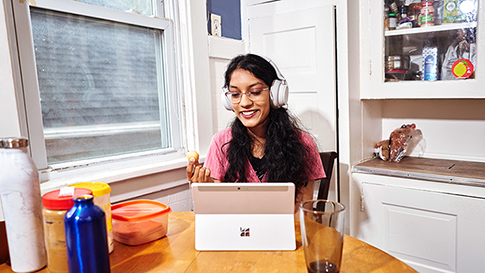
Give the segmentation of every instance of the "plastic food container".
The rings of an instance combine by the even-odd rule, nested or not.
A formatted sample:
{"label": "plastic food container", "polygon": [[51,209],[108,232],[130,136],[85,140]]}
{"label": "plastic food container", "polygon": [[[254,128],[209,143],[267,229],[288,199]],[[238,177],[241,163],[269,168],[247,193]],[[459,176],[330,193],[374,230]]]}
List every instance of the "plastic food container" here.
{"label": "plastic food container", "polygon": [[47,266],[50,272],[55,273],[69,273],[66,247],[64,223],[64,215],[74,204],[73,197],[81,195],[92,195],[92,191],[88,189],[74,188],[70,188],[74,191],[68,191],[65,195],[64,191],[58,190],[52,191],[47,193],[42,196],[43,207],[44,231],[45,243],[48,261]]}
{"label": "plastic food container", "polygon": [[80,188],[84,188],[92,190],[94,204],[100,207],[104,210],[105,214],[107,234],[107,238],[109,251],[110,254],[114,250],[113,233],[112,229],[111,206],[110,197],[111,187],[107,183],[99,182],[81,182],[79,183],[71,184],[70,187]]}
{"label": "plastic food container", "polygon": [[129,245],[138,245],[159,239],[167,234],[168,226],[168,215],[171,209],[168,205],[152,200],[136,200],[117,204],[112,206],[113,235],[116,241]]}

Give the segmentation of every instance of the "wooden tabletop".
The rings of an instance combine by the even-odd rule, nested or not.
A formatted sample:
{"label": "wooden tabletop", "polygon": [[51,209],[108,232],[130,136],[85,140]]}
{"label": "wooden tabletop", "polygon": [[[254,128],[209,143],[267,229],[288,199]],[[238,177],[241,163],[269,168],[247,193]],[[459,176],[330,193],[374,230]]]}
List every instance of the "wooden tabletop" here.
{"label": "wooden tabletop", "polygon": [[[111,273],[119,273],[178,272],[307,272],[301,241],[299,222],[295,222],[297,246],[297,251],[240,251],[200,252],[195,250],[195,244],[194,216],[193,212],[171,212],[169,216],[169,227],[167,236],[153,242],[137,246],[130,246],[115,242],[114,250],[110,255]],[[390,255],[357,239],[346,235],[344,241],[344,246],[341,273],[374,272],[417,272],[409,266]],[[0,264],[0,272],[13,272],[7,264]],[[46,268],[37,272],[49,272]]]}

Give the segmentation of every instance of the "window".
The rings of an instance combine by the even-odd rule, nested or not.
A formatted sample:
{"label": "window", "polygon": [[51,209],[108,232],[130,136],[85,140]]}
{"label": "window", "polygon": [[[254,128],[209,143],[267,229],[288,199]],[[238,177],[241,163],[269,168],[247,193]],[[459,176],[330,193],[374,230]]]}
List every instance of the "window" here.
{"label": "window", "polygon": [[135,158],[141,156],[159,156],[175,153],[182,148],[183,138],[180,120],[181,93],[176,80],[178,76],[175,61],[177,57],[174,33],[175,24],[164,16],[161,2],[153,0],[120,0],[116,1],[90,0],[69,1],[55,0],[37,0],[33,6],[13,2],[22,81],[29,135],[33,158],[39,169],[79,166],[122,158]]}

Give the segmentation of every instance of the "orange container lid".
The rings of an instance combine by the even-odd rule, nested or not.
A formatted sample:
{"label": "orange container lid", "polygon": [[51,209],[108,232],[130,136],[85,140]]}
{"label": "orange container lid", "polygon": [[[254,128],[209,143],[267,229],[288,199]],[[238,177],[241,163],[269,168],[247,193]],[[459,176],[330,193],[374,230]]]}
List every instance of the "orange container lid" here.
{"label": "orange container lid", "polygon": [[148,220],[158,216],[162,215],[171,211],[171,208],[167,205],[160,202],[155,201],[151,200],[136,200],[132,201],[128,201],[111,206],[112,218],[116,220],[122,221],[126,221],[130,222],[137,221]]}
{"label": "orange container lid", "polygon": [[71,195],[60,195],[60,190],[55,190],[47,193],[42,196],[42,201],[44,208],[54,210],[67,210],[73,207],[74,203],[73,198],[82,195],[92,195],[92,191],[89,189],[75,188]]}

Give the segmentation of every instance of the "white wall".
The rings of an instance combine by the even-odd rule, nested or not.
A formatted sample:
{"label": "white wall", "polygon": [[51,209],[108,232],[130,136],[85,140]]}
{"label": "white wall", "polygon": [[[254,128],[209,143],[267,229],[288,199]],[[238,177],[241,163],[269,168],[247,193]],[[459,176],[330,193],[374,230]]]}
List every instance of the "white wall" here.
{"label": "white wall", "polygon": [[221,103],[222,86],[224,85],[224,73],[229,62],[232,58],[240,54],[245,54],[245,42],[242,40],[236,40],[211,36],[209,36],[208,39],[210,63],[211,96],[212,100],[212,114],[213,134],[226,128],[230,122],[235,116],[234,112],[226,110]]}
{"label": "white wall", "polygon": [[[125,180],[110,184],[112,188],[111,197],[111,202],[116,203],[124,201],[140,199],[147,199],[159,201],[170,206],[173,211],[190,211],[192,207],[191,200],[191,196],[185,173],[185,168],[144,176]],[[134,185],[138,185],[140,187],[134,187]]]}
{"label": "white wall", "polygon": [[1,85],[0,90],[0,117],[2,117],[0,124],[0,137],[20,136],[21,134],[19,119],[17,108],[17,98],[16,96],[14,82],[11,50],[7,34],[7,19],[4,0],[0,0],[0,81]]}
{"label": "white wall", "polygon": [[422,131],[426,144],[426,148],[423,156],[430,158],[441,158],[485,162],[485,141],[482,140],[485,133],[485,100],[472,100],[464,99],[462,100],[391,100],[383,102],[382,113],[382,139],[388,139],[391,131],[399,127],[403,124],[415,123],[418,129]]}

